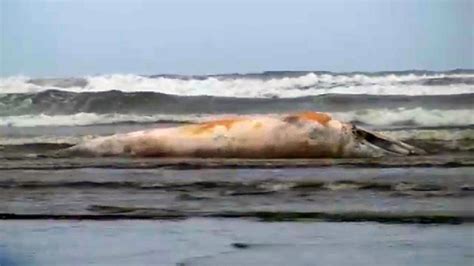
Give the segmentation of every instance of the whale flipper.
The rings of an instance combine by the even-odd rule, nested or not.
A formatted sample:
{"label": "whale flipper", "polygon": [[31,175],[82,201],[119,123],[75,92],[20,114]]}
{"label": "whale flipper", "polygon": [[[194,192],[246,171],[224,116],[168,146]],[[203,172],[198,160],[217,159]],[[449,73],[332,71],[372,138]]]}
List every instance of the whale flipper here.
{"label": "whale flipper", "polygon": [[353,125],[353,134],[358,138],[362,139],[375,146],[387,152],[400,155],[423,155],[427,153],[423,150],[415,147],[405,143],[401,141],[396,140],[372,131]]}

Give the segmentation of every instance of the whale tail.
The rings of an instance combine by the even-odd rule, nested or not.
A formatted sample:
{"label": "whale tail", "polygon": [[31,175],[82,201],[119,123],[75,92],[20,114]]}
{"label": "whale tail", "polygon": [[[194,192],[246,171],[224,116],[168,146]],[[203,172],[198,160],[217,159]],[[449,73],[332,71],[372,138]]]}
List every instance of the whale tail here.
{"label": "whale tail", "polygon": [[426,153],[425,151],[419,148],[412,146],[401,141],[396,140],[378,133],[361,128],[357,126],[353,125],[352,131],[355,137],[360,140],[371,146],[375,146],[376,148],[380,149],[385,153],[396,155],[405,155],[403,156],[412,155],[425,155]]}

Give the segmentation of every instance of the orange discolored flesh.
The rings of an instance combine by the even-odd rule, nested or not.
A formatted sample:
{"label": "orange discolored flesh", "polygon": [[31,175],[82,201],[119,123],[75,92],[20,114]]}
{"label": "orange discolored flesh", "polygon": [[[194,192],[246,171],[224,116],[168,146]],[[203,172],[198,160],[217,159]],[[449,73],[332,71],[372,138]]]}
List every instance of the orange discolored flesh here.
{"label": "orange discolored flesh", "polygon": [[286,119],[290,119],[307,120],[317,122],[322,125],[326,125],[330,120],[332,120],[331,116],[328,115],[324,113],[315,112],[307,111],[309,112],[304,112],[293,114],[287,117]]}
{"label": "orange discolored flesh", "polygon": [[215,127],[219,126],[223,126],[228,130],[237,122],[241,121],[243,119],[221,119],[223,120],[219,120],[207,122],[196,125],[194,125],[191,130],[193,134],[200,134],[212,131]]}

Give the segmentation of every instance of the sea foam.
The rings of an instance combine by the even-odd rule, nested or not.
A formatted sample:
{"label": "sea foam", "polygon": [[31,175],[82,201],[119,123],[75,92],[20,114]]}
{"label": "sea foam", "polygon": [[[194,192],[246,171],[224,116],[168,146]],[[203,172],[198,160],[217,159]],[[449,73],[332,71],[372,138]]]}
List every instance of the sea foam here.
{"label": "sea foam", "polygon": [[[75,92],[97,92],[115,90],[126,92],[156,92],[184,96],[196,96],[200,95],[234,97],[273,98],[271,97],[290,98],[313,95],[332,94],[358,94],[381,95],[441,95],[474,93],[474,85],[469,81],[474,80],[474,74],[426,74],[420,75],[410,74],[398,75],[392,74],[375,76],[371,75],[356,74],[352,75],[308,73],[300,76],[279,76],[268,78],[242,75],[237,77],[233,76],[208,76],[197,78],[170,77],[164,76],[150,77],[128,74],[120,74],[93,76],[89,76],[81,78],[31,80],[30,78],[21,76],[4,78],[0,79],[0,93],[35,93],[51,89]],[[450,82],[427,86],[426,82],[441,79],[449,79]]]}
{"label": "sea foam", "polygon": [[[227,117],[235,117],[235,114],[160,114],[148,115],[126,114],[107,114],[85,113],[77,113],[70,115],[48,115],[44,114],[32,115],[6,116],[0,116],[0,126],[19,127],[48,126],[80,126],[104,124],[133,123],[179,122],[177,123],[188,122],[193,123],[200,122]],[[451,110],[426,110],[422,108],[406,109],[401,108],[397,109],[369,109],[353,111],[332,113],[333,117],[342,121],[349,122],[357,122],[378,127],[391,126],[412,125],[428,127],[459,126],[474,125],[474,111],[469,109]],[[280,114],[272,114],[276,117]]]}

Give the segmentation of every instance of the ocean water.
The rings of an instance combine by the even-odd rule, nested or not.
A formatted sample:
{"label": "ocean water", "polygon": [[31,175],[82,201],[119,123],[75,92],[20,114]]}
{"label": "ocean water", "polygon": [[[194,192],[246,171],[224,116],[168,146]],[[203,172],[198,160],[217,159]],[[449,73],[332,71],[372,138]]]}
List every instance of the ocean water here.
{"label": "ocean water", "polygon": [[365,73],[298,72],[266,72],[254,74],[235,74],[200,76],[159,75],[147,76],[121,74],[49,79],[45,78],[9,77],[0,79],[0,146],[30,144],[51,144],[72,145],[86,139],[101,135],[180,123],[193,123],[229,115],[268,114],[272,115],[305,110],[329,112],[337,119],[375,129],[402,140],[420,144],[429,150],[470,151],[472,147],[474,118],[474,72],[470,70],[457,70],[446,72],[414,71]]}
{"label": "ocean water", "polygon": [[[415,71],[366,73],[296,72],[273,72],[200,76],[115,74],[82,77],[54,78],[7,77],[0,79],[0,220],[0,265],[22,265],[34,261],[38,265],[121,265],[172,265],[178,263],[186,265],[228,265],[239,260],[248,265],[311,265],[316,254],[323,264],[448,265],[472,265],[474,211],[474,70],[456,70],[447,72]],[[218,117],[255,114],[277,115],[304,110],[328,112],[338,119],[378,131],[426,150],[428,154],[423,156],[346,159],[288,159],[270,160],[185,158],[69,157],[50,156],[56,151],[95,137],[150,128],[167,127],[204,121]],[[282,230],[289,230],[277,241],[267,236],[281,234]],[[350,257],[339,257],[342,248]]]}

